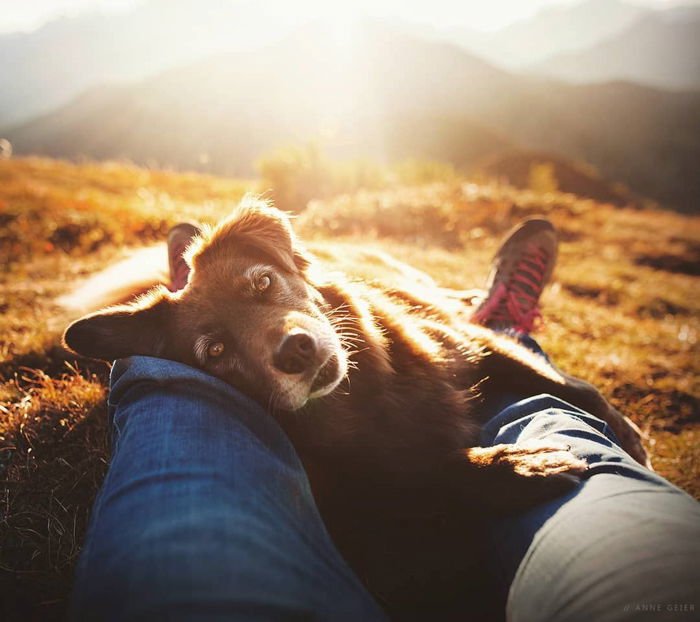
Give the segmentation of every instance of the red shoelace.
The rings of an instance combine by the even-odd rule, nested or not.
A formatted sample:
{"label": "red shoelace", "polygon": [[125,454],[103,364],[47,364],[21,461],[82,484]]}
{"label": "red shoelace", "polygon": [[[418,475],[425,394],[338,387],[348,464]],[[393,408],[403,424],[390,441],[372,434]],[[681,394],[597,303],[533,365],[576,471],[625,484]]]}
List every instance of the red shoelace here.
{"label": "red shoelace", "polygon": [[506,326],[525,333],[532,332],[535,326],[541,319],[541,314],[538,303],[540,295],[544,286],[544,274],[547,268],[548,254],[542,249],[535,247],[530,247],[524,254],[509,281],[498,285],[493,293],[473,318],[475,322],[490,326]]}

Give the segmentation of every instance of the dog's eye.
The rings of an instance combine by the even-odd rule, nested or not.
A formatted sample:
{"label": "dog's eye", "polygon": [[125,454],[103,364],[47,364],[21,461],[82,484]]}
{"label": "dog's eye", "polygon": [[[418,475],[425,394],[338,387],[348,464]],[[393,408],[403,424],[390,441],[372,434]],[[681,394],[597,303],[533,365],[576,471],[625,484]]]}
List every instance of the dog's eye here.
{"label": "dog's eye", "polygon": [[271,277],[269,273],[265,273],[258,277],[255,282],[255,289],[261,293],[267,291],[270,287],[272,283]]}
{"label": "dog's eye", "polygon": [[220,342],[215,342],[210,344],[207,351],[208,355],[213,358],[218,357],[224,352],[224,344]]}

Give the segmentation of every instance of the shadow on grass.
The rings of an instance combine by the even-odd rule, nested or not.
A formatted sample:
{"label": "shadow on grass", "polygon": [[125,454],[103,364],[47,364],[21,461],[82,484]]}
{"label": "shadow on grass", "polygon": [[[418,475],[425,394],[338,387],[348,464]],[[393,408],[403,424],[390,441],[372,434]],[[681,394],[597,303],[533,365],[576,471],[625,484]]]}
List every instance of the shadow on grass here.
{"label": "shadow on grass", "polygon": [[3,515],[0,524],[0,548],[2,555],[0,566],[1,620],[53,620],[65,618],[74,565],[77,559],[93,501],[107,468],[108,450],[106,407],[101,379],[93,374],[86,377],[84,370],[53,379],[41,371],[27,372],[15,379],[24,397],[7,411],[0,437],[0,485],[2,492]]}

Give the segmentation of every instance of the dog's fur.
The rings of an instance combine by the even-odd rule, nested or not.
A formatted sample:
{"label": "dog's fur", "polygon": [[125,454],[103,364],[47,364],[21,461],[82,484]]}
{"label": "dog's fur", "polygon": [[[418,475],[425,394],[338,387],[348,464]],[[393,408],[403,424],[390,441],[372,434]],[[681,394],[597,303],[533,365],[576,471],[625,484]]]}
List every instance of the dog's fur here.
{"label": "dog's fur", "polygon": [[[253,396],[279,419],[305,464],[319,508],[338,546],[362,579],[389,610],[399,616],[432,612],[436,606],[459,611],[470,580],[463,570],[476,552],[475,519],[506,511],[519,511],[574,487],[586,465],[561,446],[545,442],[478,448],[481,423],[492,413],[492,400],[504,393],[526,396],[542,393],[557,395],[605,420],[637,461],[647,462],[637,429],[586,383],[564,375],[512,339],[469,322],[470,307],[436,285],[427,276],[380,254],[354,253],[364,259],[365,269],[381,272],[381,280],[356,279],[329,271],[336,255],[329,246],[312,257],[300,246],[284,214],[261,203],[247,202],[215,228],[206,229],[189,250],[191,281],[182,292],[171,293],[161,286],[130,305],[108,308],[76,321],[65,332],[65,345],[81,355],[108,360],[138,354],[169,358],[204,369]],[[279,358],[287,337],[301,333],[313,339],[312,353],[302,351],[301,371],[285,372]]]}

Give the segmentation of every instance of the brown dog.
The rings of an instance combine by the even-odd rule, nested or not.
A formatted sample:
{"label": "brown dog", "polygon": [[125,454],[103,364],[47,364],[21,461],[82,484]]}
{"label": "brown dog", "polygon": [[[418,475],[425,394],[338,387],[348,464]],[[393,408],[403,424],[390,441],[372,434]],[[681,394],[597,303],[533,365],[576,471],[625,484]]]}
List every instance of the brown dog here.
{"label": "brown dog", "polygon": [[605,420],[637,461],[647,462],[637,429],[588,384],[561,374],[514,340],[468,322],[470,309],[412,269],[376,254],[370,261],[395,278],[378,281],[354,280],[329,270],[334,253],[326,249],[313,258],[302,249],[283,213],[260,203],[244,205],[213,229],[206,229],[187,254],[192,269],[189,286],[174,295],[161,286],[130,305],[109,308],[77,320],[65,332],[65,344],[80,355],[109,360],[137,354],[170,358],[203,369],[256,398],[276,416],[289,435],[305,464],[320,510],[338,546],[367,585],[393,613],[402,616],[459,608],[453,592],[464,593],[466,577],[455,559],[476,556],[475,521],[502,511],[517,511],[560,494],[574,486],[587,466],[564,447],[543,442],[520,446],[477,447],[481,423],[490,415],[489,399],[504,392],[526,395],[550,392]]}

